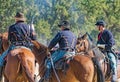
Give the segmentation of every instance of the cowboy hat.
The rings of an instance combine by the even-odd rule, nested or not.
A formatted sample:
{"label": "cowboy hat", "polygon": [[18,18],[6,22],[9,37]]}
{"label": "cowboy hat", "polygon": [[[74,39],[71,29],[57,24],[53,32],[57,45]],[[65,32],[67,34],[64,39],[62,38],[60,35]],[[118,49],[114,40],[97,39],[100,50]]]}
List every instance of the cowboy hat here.
{"label": "cowboy hat", "polygon": [[60,22],[58,25],[58,27],[64,26],[66,28],[70,28],[70,23],[69,22],[64,20],[65,21]]}
{"label": "cowboy hat", "polygon": [[26,19],[24,16],[24,14],[20,12],[17,12],[15,16],[15,19],[21,21],[25,21]]}

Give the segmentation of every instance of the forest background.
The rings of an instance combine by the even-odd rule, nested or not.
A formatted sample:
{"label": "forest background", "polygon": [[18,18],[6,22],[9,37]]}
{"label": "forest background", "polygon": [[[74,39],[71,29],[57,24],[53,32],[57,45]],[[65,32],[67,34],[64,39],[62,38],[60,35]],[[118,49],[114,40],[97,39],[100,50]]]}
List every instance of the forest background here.
{"label": "forest background", "polygon": [[14,17],[17,11],[18,13],[19,11],[24,13],[27,19],[26,23],[31,24],[33,23],[35,27],[35,30],[37,34],[37,40],[46,45],[48,45],[50,41],[55,35],[59,30],[58,26],[57,26],[59,22],[63,20],[67,20],[70,22],[71,26],[71,30],[78,36],[79,32],[83,34],[87,32],[91,35],[95,43],[96,43],[97,37],[98,32],[96,27],[95,24],[97,20],[104,20],[106,23],[106,28],[110,30],[113,33],[116,43],[115,47],[119,50],[120,50],[120,0],[0,0],[0,33],[6,32],[11,24],[15,23],[14,18]]}

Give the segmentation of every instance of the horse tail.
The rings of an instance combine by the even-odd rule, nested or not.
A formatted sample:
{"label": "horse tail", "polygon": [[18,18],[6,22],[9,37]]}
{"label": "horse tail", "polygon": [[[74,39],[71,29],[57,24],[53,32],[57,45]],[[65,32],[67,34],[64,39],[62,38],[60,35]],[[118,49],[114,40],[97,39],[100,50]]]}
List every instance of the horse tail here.
{"label": "horse tail", "polygon": [[23,69],[25,73],[27,78],[28,78],[29,82],[34,82],[34,77],[32,76],[32,72],[30,71],[31,67],[29,68],[27,67],[29,67],[28,63],[32,61],[30,61],[26,60],[23,55],[24,54],[19,53],[19,55],[17,55],[21,63]]}
{"label": "horse tail", "polygon": [[105,79],[100,65],[98,60],[96,59],[98,58],[93,57],[92,60],[94,64],[95,69],[96,67],[97,75],[97,82],[105,82]]}

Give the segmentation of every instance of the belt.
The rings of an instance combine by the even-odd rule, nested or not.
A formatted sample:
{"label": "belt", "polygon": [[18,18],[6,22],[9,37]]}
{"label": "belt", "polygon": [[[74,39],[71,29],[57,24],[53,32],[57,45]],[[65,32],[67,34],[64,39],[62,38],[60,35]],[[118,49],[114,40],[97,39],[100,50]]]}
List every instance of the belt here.
{"label": "belt", "polygon": [[66,49],[61,49],[67,51],[72,52],[75,50],[73,49],[68,48]]}
{"label": "belt", "polygon": [[19,46],[26,45],[26,42],[24,41],[18,41],[16,42],[12,42],[13,45]]}

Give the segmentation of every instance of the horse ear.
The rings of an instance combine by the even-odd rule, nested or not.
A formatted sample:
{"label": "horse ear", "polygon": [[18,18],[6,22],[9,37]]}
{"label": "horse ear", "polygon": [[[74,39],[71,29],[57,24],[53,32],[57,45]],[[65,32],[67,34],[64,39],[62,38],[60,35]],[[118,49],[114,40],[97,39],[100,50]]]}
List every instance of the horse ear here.
{"label": "horse ear", "polygon": [[78,36],[78,38],[82,37],[82,33],[79,33]]}
{"label": "horse ear", "polygon": [[85,33],[82,37],[82,39],[86,39],[87,37],[87,33]]}

